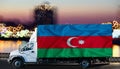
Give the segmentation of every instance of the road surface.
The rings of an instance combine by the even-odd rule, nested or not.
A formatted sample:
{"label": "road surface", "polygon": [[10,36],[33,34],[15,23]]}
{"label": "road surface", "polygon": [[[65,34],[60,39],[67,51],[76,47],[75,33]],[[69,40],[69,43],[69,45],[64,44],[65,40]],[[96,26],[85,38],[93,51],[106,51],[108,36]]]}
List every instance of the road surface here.
{"label": "road surface", "polygon": [[[77,65],[28,65],[23,68],[25,69],[82,69],[81,66]],[[99,65],[99,64],[91,66],[92,67],[86,68],[89,69],[120,69],[120,63],[118,64],[119,63],[115,64],[113,63],[109,65]],[[6,62],[8,61],[4,60],[0,60],[0,69],[13,69],[11,65]]]}

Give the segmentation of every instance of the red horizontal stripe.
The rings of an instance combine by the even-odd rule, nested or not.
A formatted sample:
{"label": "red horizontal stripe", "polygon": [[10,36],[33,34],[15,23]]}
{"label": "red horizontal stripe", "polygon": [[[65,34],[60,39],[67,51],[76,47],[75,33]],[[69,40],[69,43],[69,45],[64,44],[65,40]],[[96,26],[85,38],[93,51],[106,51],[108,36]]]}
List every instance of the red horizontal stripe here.
{"label": "red horizontal stripe", "polygon": [[78,37],[65,36],[59,37],[61,36],[43,36],[45,37],[41,36],[43,37],[38,36],[37,38],[38,44],[38,48],[73,48],[71,47],[78,48],[111,48],[112,46],[112,37],[110,36],[76,36]]}

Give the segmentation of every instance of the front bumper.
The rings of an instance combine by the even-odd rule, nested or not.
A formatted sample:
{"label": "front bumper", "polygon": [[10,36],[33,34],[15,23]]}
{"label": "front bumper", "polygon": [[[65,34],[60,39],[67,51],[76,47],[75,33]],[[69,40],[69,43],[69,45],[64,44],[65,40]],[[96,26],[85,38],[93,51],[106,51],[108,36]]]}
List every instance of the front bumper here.
{"label": "front bumper", "polygon": [[7,61],[10,65],[12,61],[12,57],[9,57],[7,60]]}

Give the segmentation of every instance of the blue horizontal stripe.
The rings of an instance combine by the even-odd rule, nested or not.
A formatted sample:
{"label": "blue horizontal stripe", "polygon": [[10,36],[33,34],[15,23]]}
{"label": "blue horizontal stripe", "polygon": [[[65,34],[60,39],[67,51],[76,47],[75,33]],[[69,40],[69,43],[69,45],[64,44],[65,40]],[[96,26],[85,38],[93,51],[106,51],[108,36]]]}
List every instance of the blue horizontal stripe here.
{"label": "blue horizontal stripe", "polygon": [[112,36],[112,25],[110,24],[72,24],[74,25],[66,24],[59,24],[61,25],[57,24],[59,25],[40,25],[38,26],[38,30],[37,35],[40,36]]}

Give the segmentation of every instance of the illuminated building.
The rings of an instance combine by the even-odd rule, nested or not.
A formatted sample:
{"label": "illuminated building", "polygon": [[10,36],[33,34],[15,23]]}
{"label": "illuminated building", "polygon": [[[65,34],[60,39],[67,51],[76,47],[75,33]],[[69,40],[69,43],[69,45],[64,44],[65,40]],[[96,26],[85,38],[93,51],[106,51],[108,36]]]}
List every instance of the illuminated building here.
{"label": "illuminated building", "polygon": [[112,28],[115,29],[120,29],[120,23],[117,21],[115,20],[111,22],[106,22],[101,24],[112,24]]}
{"label": "illuminated building", "polygon": [[50,7],[49,3],[45,3],[36,7],[35,6],[34,15],[35,20],[34,18],[34,23],[36,23],[36,25],[50,24],[55,24],[56,23],[55,19],[56,21],[55,16],[55,10],[51,5]]}
{"label": "illuminated building", "polygon": [[0,23],[0,39],[3,38],[3,39],[6,38],[30,38],[30,37],[32,34],[34,32],[27,29],[24,29],[24,26],[20,24],[17,26],[7,26],[3,23]]}

